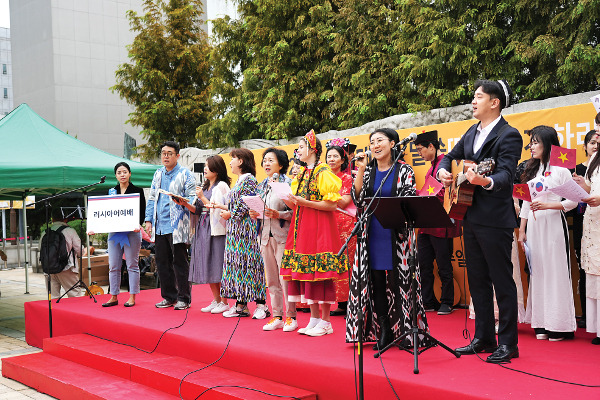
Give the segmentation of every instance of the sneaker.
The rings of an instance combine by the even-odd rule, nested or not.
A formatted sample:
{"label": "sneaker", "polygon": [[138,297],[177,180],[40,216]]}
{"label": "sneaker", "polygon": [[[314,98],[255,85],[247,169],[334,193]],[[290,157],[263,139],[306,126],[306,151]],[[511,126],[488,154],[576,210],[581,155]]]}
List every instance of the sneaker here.
{"label": "sneaker", "polygon": [[439,302],[438,304],[426,304],[425,303],[424,308],[426,312],[434,312],[438,310],[440,306]]}
{"label": "sneaker", "polygon": [[[319,323],[322,321],[319,319],[314,319],[312,317],[310,321],[309,319],[309,323],[306,327],[298,329],[298,333],[301,334],[306,334],[306,332],[314,327]],[[311,322],[312,320],[312,324]]]}
{"label": "sneaker", "polygon": [[333,333],[333,329],[331,323],[326,321],[322,321],[313,328],[306,331],[305,334],[309,336],[315,337],[327,335]]}
{"label": "sneaker", "polygon": [[213,314],[221,314],[231,309],[227,303],[219,302],[210,312]]}
{"label": "sneaker", "polygon": [[298,324],[296,319],[289,317],[287,318],[286,318],[283,329],[284,332],[291,332],[296,330],[297,328],[298,330]]}
{"label": "sneaker", "polygon": [[176,310],[183,310],[188,309],[190,308],[190,304],[182,301],[178,301],[174,308]]}
{"label": "sneaker", "polygon": [[210,312],[216,307],[217,307],[218,304],[214,299],[209,305],[203,308],[201,308],[201,312]]}
{"label": "sneaker", "polygon": [[446,304],[441,304],[437,312],[438,315],[447,315],[452,313],[453,311],[452,307]]}
{"label": "sneaker", "polygon": [[165,299],[164,299],[160,302],[155,304],[155,307],[158,308],[166,308],[171,307],[175,305],[176,304]]}
{"label": "sneaker", "polygon": [[270,316],[271,314],[267,306],[263,305],[258,305],[253,314],[252,319],[265,319],[265,318]]}
{"label": "sneaker", "polygon": [[222,315],[227,318],[240,317],[246,317],[250,316],[249,309],[246,307],[242,309],[237,309],[237,307],[232,307],[227,311],[222,314]]}
{"label": "sneaker", "polygon": [[280,329],[284,327],[284,323],[282,319],[281,318],[273,317],[268,323],[263,326],[263,330],[266,331],[272,331],[278,329]]}

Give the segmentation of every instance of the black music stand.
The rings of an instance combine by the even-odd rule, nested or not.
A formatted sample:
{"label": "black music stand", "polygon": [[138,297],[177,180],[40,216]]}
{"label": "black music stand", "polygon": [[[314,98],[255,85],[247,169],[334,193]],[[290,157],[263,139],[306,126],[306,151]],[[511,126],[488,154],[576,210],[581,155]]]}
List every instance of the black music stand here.
{"label": "black music stand", "polygon": [[[383,197],[375,200],[371,208],[375,216],[385,229],[406,229],[410,232],[417,228],[440,228],[453,226],[452,222],[437,197],[433,196],[410,196],[406,197]],[[410,298],[412,310],[412,327],[387,346],[373,356],[377,358],[386,351],[409,335],[413,336],[413,349],[401,347],[400,348],[414,354],[414,374],[418,374],[418,355],[432,347],[440,346],[458,358],[460,354],[418,327],[417,305],[416,254],[415,241],[411,241],[409,251],[408,262],[411,279],[411,293]],[[431,339],[432,344],[419,350],[419,334]]]}

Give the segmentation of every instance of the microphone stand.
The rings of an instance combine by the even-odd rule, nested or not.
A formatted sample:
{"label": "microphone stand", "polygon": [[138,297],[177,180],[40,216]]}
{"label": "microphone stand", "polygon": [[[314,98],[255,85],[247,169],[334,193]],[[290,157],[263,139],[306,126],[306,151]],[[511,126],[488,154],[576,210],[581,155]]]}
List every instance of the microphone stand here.
{"label": "microphone stand", "polygon": [[[62,193],[47,197],[41,200],[34,202],[33,205],[40,203],[44,203],[45,210],[46,226],[46,235],[50,230],[50,217],[49,215],[50,201],[57,198],[64,196],[68,194],[101,184],[105,182],[106,176],[102,176],[99,182],[84,186]],[[53,337],[52,324],[52,316],[51,293],[51,278],[50,274],[46,274],[47,276],[48,305],[49,311],[49,337]],[[96,303],[96,299],[87,288],[87,291]],[[49,255],[49,247],[46,251],[47,259]],[[80,278],[81,283],[85,286],[85,285]]]}
{"label": "microphone stand", "polygon": [[[353,236],[357,235],[357,246],[356,253],[358,256],[357,264],[358,270],[358,310],[357,314],[358,336],[358,357],[359,379],[359,399],[364,400],[364,378],[363,355],[363,335],[364,317],[362,303],[362,282],[360,278],[361,274],[361,238],[364,234],[362,227],[373,213],[373,211],[369,212],[366,211],[361,214],[349,236],[341,248],[337,255],[339,257],[344,253],[348,246],[349,242]],[[362,210],[370,210],[372,205],[376,199],[381,197],[381,192],[386,181],[394,169],[397,163],[404,155],[405,150],[409,142],[403,144],[392,164],[393,167],[388,170],[368,205]],[[362,191],[366,190],[363,186]]]}

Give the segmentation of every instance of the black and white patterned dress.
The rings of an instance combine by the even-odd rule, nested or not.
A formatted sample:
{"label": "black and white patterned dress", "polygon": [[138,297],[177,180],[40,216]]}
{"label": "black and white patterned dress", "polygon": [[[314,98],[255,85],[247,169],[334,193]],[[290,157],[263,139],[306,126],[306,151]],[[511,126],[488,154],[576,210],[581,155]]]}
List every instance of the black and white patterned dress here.
{"label": "black and white patterned dress", "polygon": [[[368,342],[375,342],[380,335],[380,328],[374,305],[371,278],[371,270],[369,266],[368,241],[367,232],[372,215],[362,227],[362,235],[359,239],[354,265],[351,276],[349,301],[346,325],[346,342],[358,342],[358,281],[362,282],[362,306],[364,318],[363,341]],[[411,328],[411,283],[408,262],[409,244],[416,239],[413,231],[409,233],[402,230],[394,230],[395,239],[390,244],[392,250],[394,269],[387,271],[386,283],[387,299],[389,308],[388,315],[395,339]],[[413,168],[403,162],[399,162],[390,178],[396,182],[394,189],[394,195],[398,197],[416,195],[416,188]],[[363,189],[357,198],[353,187],[352,196],[360,212],[362,207],[366,206],[364,198],[372,196],[377,188],[373,188],[375,168],[373,161],[365,170],[363,182]],[[419,268],[416,269],[417,289],[418,326],[428,332],[428,327],[422,300]],[[429,339],[420,338],[419,346],[426,346],[430,344]],[[412,334],[404,344],[412,343]]]}

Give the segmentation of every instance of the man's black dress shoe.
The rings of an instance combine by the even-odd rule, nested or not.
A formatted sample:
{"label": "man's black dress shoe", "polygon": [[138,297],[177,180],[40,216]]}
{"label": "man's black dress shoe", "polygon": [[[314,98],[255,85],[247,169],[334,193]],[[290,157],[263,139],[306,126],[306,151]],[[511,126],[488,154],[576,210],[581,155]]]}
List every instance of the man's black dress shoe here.
{"label": "man's black dress shoe", "polygon": [[466,346],[455,349],[456,352],[463,355],[466,355],[478,353],[491,353],[495,351],[497,347],[496,343],[492,342],[486,342],[481,340],[475,337],[470,344]]}
{"label": "man's black dress shoe", "polygon": [[493,363],[498,364],[505,363],[509,362],[510,359],[519,357],[519,351],[517,345],[509,346],[511,345],[500,345],[493,354],[489,355],[486,361],[489,363]]}

